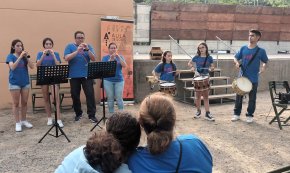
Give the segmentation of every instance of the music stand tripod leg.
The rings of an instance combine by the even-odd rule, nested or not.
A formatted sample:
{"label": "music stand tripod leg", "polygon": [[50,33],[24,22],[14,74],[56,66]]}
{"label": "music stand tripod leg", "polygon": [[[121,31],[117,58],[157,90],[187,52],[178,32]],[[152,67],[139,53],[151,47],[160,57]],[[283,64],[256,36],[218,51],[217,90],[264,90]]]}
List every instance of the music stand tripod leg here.
{"label": "music stand tripod leg", "polygon": [[103,115],[101,119],[95,124],[97,125],[93,125],[95,126],[89,131],[93,131],[95,127],[96,129],[96,126],[99,126],[102,130],[102,128],[99,124],[103,119],[104,125],[105,123],[105,117],[106,119],[105,114],[105,103],[104,99],[105,101],[104,92],[104,81],[102,77],[101,83],[102,81],[101,87],[102,85],[102,90],[103,102],[102,100],[103,104],[102,106],[103,108]]}
{"label": "music stand tripod leg", "polygon": [[58,130],[60,130],[61,134],[64,135],[68,142],[70,142],[70,141],[62,129],[60,128],[58,123],[57,122],[58,118],[57,120],[57,112],[56,99],[55,84],[53,84],[54,101],[54,105],[55,109],[54,114],[55,112],[55,121],[52,126],[46,133],[39,141],[38,143],[42,143],[41,142],[50,131],[55,127],[56,129],[56,134],[55,136],[50,134],[50,135],[55,137],[57,138],[62,135],[58,135]]}

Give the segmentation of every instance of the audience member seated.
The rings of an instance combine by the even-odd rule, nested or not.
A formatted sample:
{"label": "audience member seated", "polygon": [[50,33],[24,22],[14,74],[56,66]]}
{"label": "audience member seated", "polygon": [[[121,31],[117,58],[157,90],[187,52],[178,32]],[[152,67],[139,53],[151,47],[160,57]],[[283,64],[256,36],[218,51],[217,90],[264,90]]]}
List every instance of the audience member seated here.
{"label": "audience member seated", "polygon": [[132,172],[128,169],[128,165],[122,164],[122,158],[121,149],[122,147],[119,142],[115,139],[113,135],[103,131],[93,134],[93,136],[89,138],[86,145],[78,148],[73,151],[67,156],[65,158],[61,164],[56,170],[55,173],[79,173],[83,172],[83,173],[87,172],[94,173],[107,173],[116,172],[121,173],[125,172],[128,173]]}
{"label": "audience member seated", "polygon": [[122,146],[122,155],[125,161],[126,161],[129,156],[134,152],[136,148],[139,144],[141,134],[141,130],[140,125],[136,118],[132,116],[129,112],[123,111],[119,112],[115,112],[106,122],[106,131],[109,133],[113,134],[114,136],[119,142]]}
{"label": "audience member seated", "polygon": [[139,122],[143,128],[147,136],[147,147],[138,147],[134,153],[130,157],[128,161],[129,168],[132,172],[140,173],[138,172],[147,173],[169,173],[178,172],[182,173],[187,172],[211,173],[213,165],[212,161],[212,157],[209,151],[203,142],[195,135],[184,135],[178,136],[174,141],[173,129],[175,125],[176,117],[176,112],[172,100],[167,96],[161,93],[155,93],[145,98],[140,105]]}
{"label": "audience member seated", "polygon": [[82,146],[76,149],[67,156],[65,158],[60,166],[56,169],[55,173],[83,173],[87,172],[96,173],[107,173],[111,172],[118,173],[131,173],[126,163],[124,164],[131,153],[135,150],[138,145],[140,140],[141,132],[140,126],[136,118],[127,112],[116,112],[106,121],[106,128],[107,132],[98,132],[98,134],[94,134],[87,142],[87,146]]}

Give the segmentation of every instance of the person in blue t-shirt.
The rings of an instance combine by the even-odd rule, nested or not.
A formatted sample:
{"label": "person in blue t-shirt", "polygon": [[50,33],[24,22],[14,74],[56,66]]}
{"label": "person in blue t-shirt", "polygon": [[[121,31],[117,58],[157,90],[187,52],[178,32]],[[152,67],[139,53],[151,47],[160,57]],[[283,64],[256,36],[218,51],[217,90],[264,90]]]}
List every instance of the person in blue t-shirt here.
{"label": "person in blue t-shirt", "polygon": [[[188,66],[192,68],[190,69],[195,72],[195,77],[204,76],[210,77],[209,76],[209,72],[214,70],[213,59],[210,55],[208,51],[208,47],[206,43],[202,42],[201,44],[200,42],[197,48],[197,54],[188,62]],[[200,86],[205,88],[204,89],[199,91],[198,92],[196,87],[195,90],[195,104],[197,108],[197,111],[194,117],[195,118],[200,118],[201,112],[201,96],[203,96],[204,105],[206,113],[205,118],[210,121],[214,121],[215,120],[209,109],[209,80],[207,81],[202,83],[202,84],[207,86]]]}
{"label": "person in blue t-shirt", "polygon": [[[234,61],[235,62],[235,66],[238,70],[241,67],[240,71],[239,76],[243,76],[248,78],[251,81],[252,85],[252,89],[249,94],[249,98],[246,116],[246,121],[247,123],[251,123],[253,122],[253,118],[256,106],[256,97],[257,93],[258,83],[259,74],[263,73],[265,70],[268,59],[265,49],[258,47],[257,43],[260,39],[262,35],[260,31],[253,29],[249,31],[249,42],[247,46],[242,46],[240,50],[236,53]],[[236,97],[234,110],[234,114],[231,120],[234,122],[240,120],[240,116],[242,108],[243,96],[237,94]],[[260,69],[260,62],[262,62],[262,66]]]}
{"label": "person in blue t-shirt", "polygon": [[146,97],[142,102],[139,109],[139,122],[145,131],[147,142],[147,146],[143,147],[138,147],[134,153],[129,157],[128,164],[130,171],[138,173],[140,172],[145,173],[158,173],[189,172],[210,173],[212,172],[213,162],[211,154],[204,143],[195,135],[181,135],[174,139],[173,130],[175,126],[176,118],[176,112],[171,98],[162,93],[158,92]]}
{"label": "person in blue t-shirt", "polygon": [[170,51],[165,51],[162,56],[161,62],[156,66],[152,72],[153,75],[156,80],[158,80],[158,78],[157,74],[160,74],[160,80],[163,81],[170,82],[174,82],[175,76],[179,74],[179,73],[175,64],[172,60],[172,52]]}
{"label": "person in blue t-shirt", "polygon": [[127,66],[126,62],[123,56],[119,55],[117,52],[117,47],[116,43],[113,42],[108,45],[108,48],[109,54],[103,57],[102,60],[104,62],[112,61],[116,61],[117,62],[116,73],[114,77],[112,77],[104,78],[104,88],[106,93],[109,111],[111,113],[115,112],[114,111],[114,99],[116,99],[117,105],[119,110],[123,110],[124,108],[123,98],[124,82],[122,71],[122,68],[126,68]]}
{"label": "person in blue t-shirt", "polygon": [[[36,65],[39,66],[50,66],[59,65],[61,62],[60,57],[58,52],[56,52],[52,49],[54,44],[52,39],[50,38],[45,38],[43,41],[43,46],[44,50],[42,52],[38,52],[37,56]],[[51,110],[49,91],[49,85],[43,85],[41,86],[45,105],[45,110],[47,114],[48,119],[47,124],[49,126],[53,124],[51,114]],[[57,122],[60,127],[62,127],[64,126],[60,118],[60,106],[59,93],[59,89],[58,85],[55,85],[56,97],[56,102],[57,118]],[[54,92],[51,92],[54,98]]]}
{"label": "person in blue t-shirt", "polygon": [[66,156],[62,162],[55,171],[55,173],[114,173],[131,173],[131,172],[126,164],[122,164],[122,155],[121,153],[122,147],[119,142],[115,139],[113,135],[108,133],[104,131],[100,131],[102,132],[95,133],[89,138],[86,145],[81,146],[74,150]]}
{"label": "person in blue t-shirt", "polygon": [[[128,112],[123,111],[121,112],[114,112],[112,116],[107,119],[106,124],[106,133],[102,132],[94,135],[89,139],[86,146],[82,146],[76,149],[67,156],[65,158],[55,171],[56,173],[60,173],[83,172],[106,172],[110,170],[111,172],[120,173],[127,173],[131,172],[128,167],[126,163],[129,156],[134,152],[140,141],[141,131],[140,125],[135,117]],[[118,157],[120,159],[113,160]],[[119,164],[119,166],[115,171],[115,169]]]}
{"label": "person in blue t-shirt", "polygon": [[[34,126],[26,120],[27,107],[27,103],[29,94],[29,90],[30,86],[28,68],[32,69],[35,67],[30,59],[30,55],[24,50],[24,46],[21,40],[17,39],[16,39],[12,41],[10,53],[7,57],[6,60],[7,65],[8,63],[9,69],[9,88],[12,98],[13,105],[12,106],[12,110],[16,123],[15,129],[17,133],[22,131],[22,125],[28,128],[32,128]],[[20,116],[19,113],[19,104],[21,100],[21,105]]]}
{"label": "person in blue t-shirt", "polygon": [[92,46],[84,42],[85,38],[84,32],[80,31],[76,31],[74,35],[75,39],[75,43],[71,43],[66,46],[64,53],[64,59],[68,62],[69,66],[69,74],[71,90],[71,94],[73,102],[73,106],[75,114],[75,121],[79,121],[82,116],[83,112],[81,106],[80,95],[81,87],[82,87],[86,97],[87,111],[88,116],[90,120],[94,123],[98,121],[95,115],[96,111],[96,107],[94,90],[93,83],[94,83],[93,79],[87,79],[88,67],[88,62],[96,60],[96,56],[94,50]]}

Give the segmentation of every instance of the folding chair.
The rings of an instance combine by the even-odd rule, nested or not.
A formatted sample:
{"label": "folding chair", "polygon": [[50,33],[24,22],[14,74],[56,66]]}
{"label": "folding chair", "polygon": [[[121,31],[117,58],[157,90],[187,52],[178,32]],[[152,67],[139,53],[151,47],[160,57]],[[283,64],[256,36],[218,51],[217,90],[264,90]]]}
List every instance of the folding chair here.
{"label": "folding chair", "polygon": [[71,98],[70,85],[65,83],[64,84],[60,84],[59,89],[59,94],[60,104],[60,108],[62,111],[65,110],[72,109],[73,107],[73,105],[71,104],[63,105],[63,101],[65,98],[69,98],[71,101],[72,102]]}
{"label": "folding chair", "polygon": [[267,173],[289,173],[290,171],[290,165],[288,166],[284,166],[286,167],[279,168],[275,170],[273,170]]}
{"label": "folding chair", "polygon": [[[43,104],[43,106],[41,106],[37,105],[36,100],[36,99],[41,98],[43,102],[43,95],[42,91],[41,86],[37,86],[36,83],[37,79],[37,75],[35,74],[31,74],[30,77],[30,81],[31,91],[30,91],[32,99],[32,104],[33,114],[37,112],[37,111],[41,111],[45,109]],[[50,92],[49,94],[51,94]]]}
{"label": "folding chair", "polygon": [[[283,112],[287,110],[290,110],[288,107],[290,104],[283,103],[282,104],[280,99],[279,101],[279,92],[286,93],[284,92],[289,93],[290,91],[288,81],[270,81],[269,84],[269,88],[272,104],[274,110],[275,116],[270,122],[269,124],[271,124],[274,122],[278,122],[278,123],[280,130],[282,130],[282,126],[290,126],[290,124],[288,124],[286,123],[290,120],[290,116],[285,120],[281,120],[281,117],[280,117]],[[278,110],[279,108],[279,112]]]}

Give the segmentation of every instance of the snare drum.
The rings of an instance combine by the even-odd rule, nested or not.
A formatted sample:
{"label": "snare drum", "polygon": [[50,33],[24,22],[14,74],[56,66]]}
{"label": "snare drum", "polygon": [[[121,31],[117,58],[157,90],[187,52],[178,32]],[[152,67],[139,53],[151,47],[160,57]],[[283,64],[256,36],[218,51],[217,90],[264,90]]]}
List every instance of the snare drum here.
{"label": "snare drum", "polygon": [[252,84],[248,78],[244,77],[240,77],[235,79],[234,80],[232,84],[232,87],[234,92],[239,95],[244,95],[248,93],[252,90]]}
{"label": "snare drum", "polygon": [[159,86],[160,88],[160,92],[163,92],[171,95],[174,96],[176,95],[176,84],[171,82],[163,82],[165,83],[160,83]]}
{"label": "snare drum", "polygon": [[194,77],[193,80],[193,85],[195,89],[195,91],[202,91],[209,90],[210,88],[209,80],[209,76],[197,76],[199,77]]}

